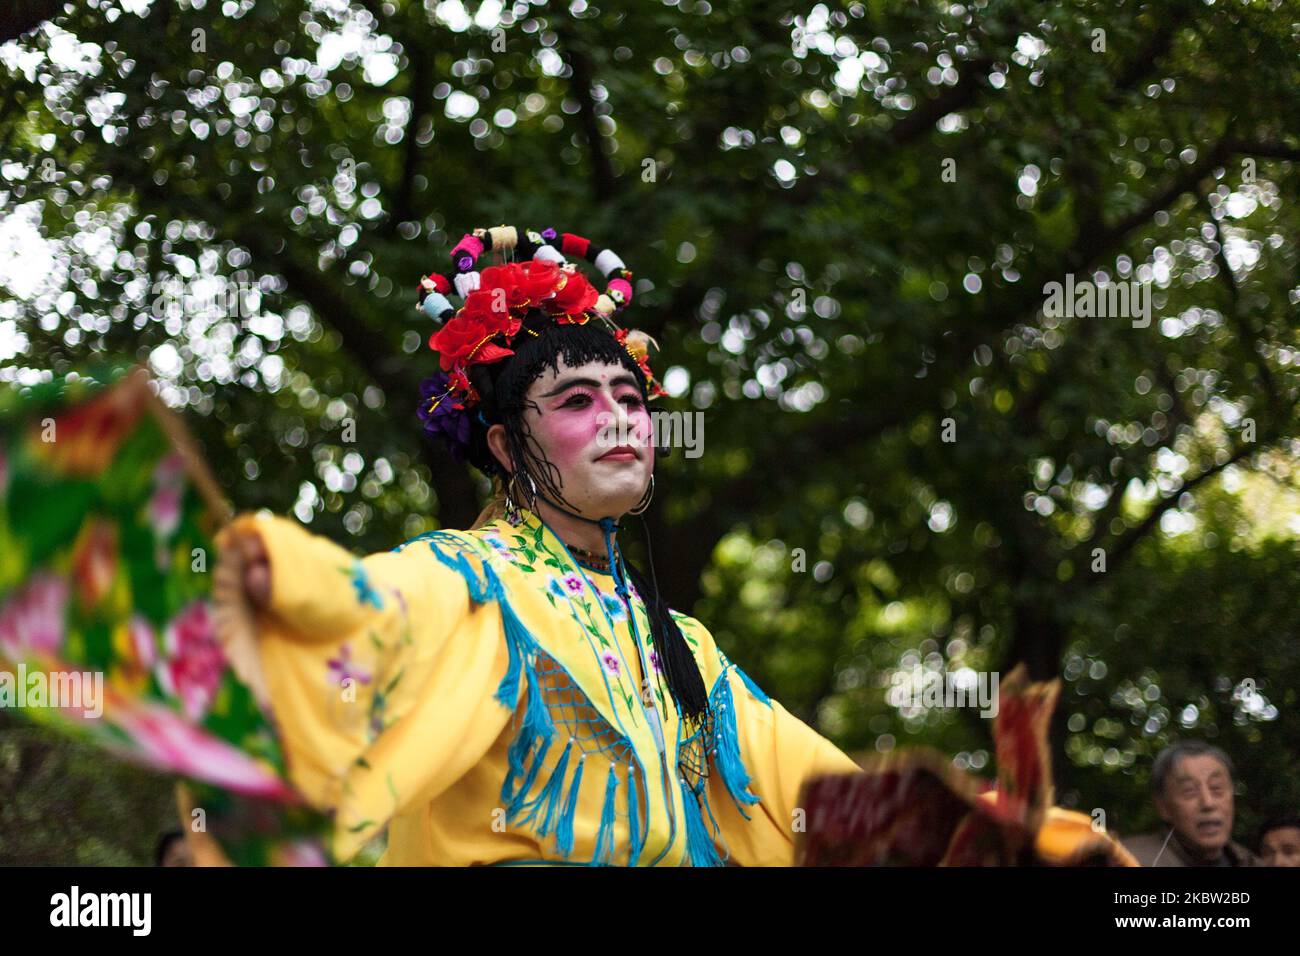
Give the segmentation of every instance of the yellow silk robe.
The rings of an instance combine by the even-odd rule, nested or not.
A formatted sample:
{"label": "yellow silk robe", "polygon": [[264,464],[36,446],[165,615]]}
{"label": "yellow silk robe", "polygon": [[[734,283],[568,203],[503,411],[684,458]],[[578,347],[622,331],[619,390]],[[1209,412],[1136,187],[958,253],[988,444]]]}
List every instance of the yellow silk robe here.
{"label": "yellow silk robe", "polygon": [[[502,519],[472,531],[437,531],[362,560],[285,518],[242,516],[235,522],[258,530],[270,555],[271,607],[255,617],[256,651],[265,691],[285,747],[291,781],[313,805],[334,812],[334,855],[346,860],[387,824],[390,830],[383,865],[598,863],[617,865],[790,865],[801,784],[812,774],[858,770],[852,759],[768,697],[724,655],[698,620],[672,612],[695,656],[710,697],[713,719],[691,736],[677,714],[653,649],[643,603],[634,592],[635,632],[611,576],[578,567],[557,537],[530,511],[516,528]],[[642,668],[654,672],[654,693],[643,695]]]}

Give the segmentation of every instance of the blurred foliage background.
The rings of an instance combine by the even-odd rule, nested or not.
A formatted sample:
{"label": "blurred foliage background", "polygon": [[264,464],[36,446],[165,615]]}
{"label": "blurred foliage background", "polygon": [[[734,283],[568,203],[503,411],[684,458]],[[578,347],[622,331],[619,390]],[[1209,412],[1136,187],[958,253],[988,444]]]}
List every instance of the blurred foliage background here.
{"label": "blurred foliage background", "polygon": [[[1297,471],[1300,8],[1293,2],[871,1],[796,5],[768,0],[639,0],[633,3],[374,0],[18,0],[0,11],[0,377],[21,387],[107,359],[146,363],[187,418],[237,506],[281,511],[360,551],[383,550],[431,526],[469,526],[487,488],[421,440],[413,404],[431,363],[414,287],[469,227],[505,223],[578,232],[615,247],[636,275],[635,323],[659,339],[671,410],[704,412],[704,455],[663,458],[648,524],[660,582],[675,607],[696,613],[759,684],[852,753],[930,743],[987,775],[991,726],[971,711],[896,709],[885,699],[893,673],[914,668],[1005,672],[1016,663],[1065,682],[1053,737],[1059,803],[1106,812],[1108,825],[1128,834],[1156,824],[1146,784],[1153,753],[1176,737],[1199,736],[1222,745],[1239,763],[1238,838],[1273,812],[1300,809],[1296,594],[1300,592],[1300,475]],[[146,862],[170,796],[160,784],[0,717],[0,861]],[[1044,285],[1067,277],[1150,284],[1153,321],[1045,316]],[[168,306],[167,290],[182,281],[218,300]]]}

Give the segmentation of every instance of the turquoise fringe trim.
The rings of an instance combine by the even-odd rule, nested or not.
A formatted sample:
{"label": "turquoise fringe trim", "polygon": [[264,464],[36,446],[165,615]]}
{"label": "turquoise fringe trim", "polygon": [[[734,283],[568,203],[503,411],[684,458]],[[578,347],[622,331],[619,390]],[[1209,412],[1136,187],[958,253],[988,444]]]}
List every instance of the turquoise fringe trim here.
{"label": "turquoise fringe trim", "polygon": [[536,799],[526,806],[530,813],[520,821],[521,825],[529,825],[541,812],[542,818],[536,829],[538,836],[546,837],[558,823],[557,815],[573,742],[570,738],[547,783]]}
{"label": "turquoise fringe trim", "polygon": [[[683,797],[689,856],[692,866],[717,867],[723,864],[707,831],[704,821],[700,801],[685,780],[678,778]],[[707,794],[703,798],[707,803]]]}
{"label": "turquoise fringe trim", "polygon": [[738,810],[746,820],[751,819],[744,806],[760,803],[760,797],[748,790],[752,779],[744,765],[739,745],[735,708],[731,689],[725,667],[717,680],[710,695],[710,706],[714,713],[714,736],[715,764]]}
{"label": "turquoise fringe trim", "polygon": [[641,831],[638,790],[634,768],[630,768],[627,784],[628,788],[628,805],[630,849],[628,867],[637,867],[645,837]]}
{"label": "turquoise fringe trim", "polygon": [[[555,832],[557,851],[567,860],[573,852],[574,821],[586,754],[580,754],[561,813],[557,816],[574,742],[571,737],[538,796],[528,800],[554,739],[556,726],[544,697],[535,661],[542,649],[512,607],[502,581],[488,560],[482,559],[482,579],[461,549],[450,555],[436,544],[437,539],[463,545],[457,537],[433,531],[414,540],[426,540],[436,559],[462,576],[474,604],[497,601],[501,612],[508,653],[508,668],[493,697],[509,709],[518,705],[520,677],[528,681],[523,721],[508,750],[508,771],[499,795],[505,804],[507,823],[534,824],[539,838]],[[614,829],[618,764],[611,762],[594,854],[589,865],[608,865],[616,853]],[[630,865],[636,865],[644,844],[635,778],[629,777],[628,806],[630,833]],[[716,860],[696,804],[697,829]]]}
{"label": "turquoise fringe trim", "polygon": [[567,859],[572,853],[574,838],[573,828],[577,799],[585,764],[585,755],[581,755],[579,759],[566,802],[565,808],[557,830],[557,848],[563,857]]}
{"label": "turquoise fringe trim", "polygon": [[486,591],[463,552],[457,551],[454,558],[442,551],[431,537],[428,542],[430,548],[440,562],[461,574],[466,582],[471,599],[478,604],[483,604],[490,596]]}
{"label": "turquoise fringe trim", "polygon": [[616,793],[618,779],[616,770],[617,764],[611,762],[608,773],[603,807],[591,865],[609,865],[612,861],[615,840],[614,832]]}

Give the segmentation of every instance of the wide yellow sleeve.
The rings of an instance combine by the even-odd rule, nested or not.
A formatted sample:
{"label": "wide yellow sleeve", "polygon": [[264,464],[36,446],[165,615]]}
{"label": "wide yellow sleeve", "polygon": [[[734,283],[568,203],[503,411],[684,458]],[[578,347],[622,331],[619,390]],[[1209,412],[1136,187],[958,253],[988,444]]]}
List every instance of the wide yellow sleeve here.
{"label": "wide yellow sleeve", "polygon": [[238,673],[253,687],[273,717],[285,752],[289,779],[312,805],[335,815],[333,850],[338,859],[349,858],[393,816],[416,803],[434,799],[483,756],[508,722],[514,706],[492,699],[509,665],[497,602],[473,603],[464,579],[418,540],[397,551],[360,558],[283,517],[240,516],[226,533],[254,530],[268,549],[272,595],[266,612],[254,612],[244,599],[238,549],[223,548],[214,589],[218,632]]}
{"label": "wide yellow sleeve", "polygon": [[[720,852],[730,852],[727,862],[743,866],[793,866],[795,829],[803,825],[805,815],[798,805],[801,788],[807,778],[824,773],[855,773],[861,769],[855,761],[765,693],[717,648],[710,633],[695,619],[678,616],[678,623],[695,643],[714,709],[715,747],[708,785],[708,800],[721,840]],[[739,756],[739,764],[726,755]]]}

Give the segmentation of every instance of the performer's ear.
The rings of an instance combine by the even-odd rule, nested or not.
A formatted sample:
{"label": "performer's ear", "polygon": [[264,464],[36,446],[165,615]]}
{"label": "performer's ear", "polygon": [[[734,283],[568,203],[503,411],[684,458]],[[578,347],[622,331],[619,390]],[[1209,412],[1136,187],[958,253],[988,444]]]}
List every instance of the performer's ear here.
{"label": "performer's ear", "polygon": [[490,426],[486,434],[488,448],[503,470],[508,474],[513,473],[513,465],[507,442],[505,426],[498,423]]}

